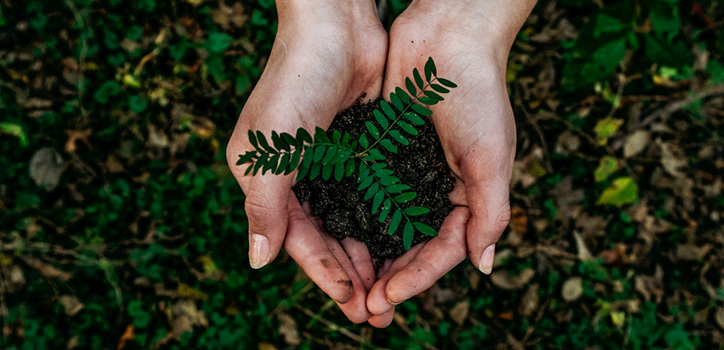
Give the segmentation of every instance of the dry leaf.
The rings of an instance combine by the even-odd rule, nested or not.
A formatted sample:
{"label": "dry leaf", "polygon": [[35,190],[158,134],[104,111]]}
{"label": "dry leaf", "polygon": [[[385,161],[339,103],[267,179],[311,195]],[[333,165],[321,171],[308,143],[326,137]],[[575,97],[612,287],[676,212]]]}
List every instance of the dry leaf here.
{"label": "dry leaf", "polygon": [[60,177],[64,169],[63,160],[60,154],[52,148],[43,148],[35,152],[30,161],[30,176],[38,186],[42,187],[49,191],[56,187],[59,182]]}
{"label": "dry leaf", "polygon": [[119,340],[119,342],[117,348],[119,350],[123,349],[125,346],[127,341],[131,341],[135,340],[135,337],[134,328],[133,324],[129,324]]}
{"label": "dry leaf", "polygon": [[582,279],[581,277],[572,277],[567,280],[563,285],[562,289],[561,294],[564,300],[571,302],[577,300],[583,294]]}
{"label": "dry leaf", "polygon": [[638,154],[649,144],[650,140],[650,134],[648,131],[640,130],[628,136],[624,145],[624,157],[629,158]]}
{"label": "dry leaf", "polygon": [[171,312],[173,321],[172,332],[174,338],[177,339],[185,332],[191,332],[195,326],[200,327],[208,327],[208,322],[203,311],[198,310],[194,301],[188,300],[181,300],[174,304]]}
{"label": "dry leaf", "polygon": [[258,350],[277,350],[277,348],[272,344],[265,342],[260,342],[258,345]]}
{"label": "dry leaf", "polygon": [[285,342],[290,345],[298,345],[301,343],[301,339],[299,335],[298,328],[295,320],[289,315],[281,312],[278,316],[279,324],[279,332],[283,337]]}
{"label": "dry leaf", "polygon": [[457,303],[450,311],[450,317],[456,324],[461,325],[465,322],[469,314],[469,302],[467,299]]}
{"label": "dry leaf", "polygon": [[657,142],[661,150],[661,162],[664,170],[676,178],[685,176],[681,169],[686,167],[688,163],[686,156],[682,149],[678,146],[669,143],[665,143],[658,139]]}
{"label": "dry leaf", "polygon": [[582,237],[579,233],[574,231],[573,233],[576,243],[577,250],[579,259],[583,261],[589,261],[593,260],[593,257],[586,245]]}
{"label": "dry leaf", "polygon": [[523,297],[520,304],[519,309],[520,314],[524,316],[529,316],[533,314],[538,308],[539,299],[538,292],[538,285],[537,283],[528,287],[526,293]]}
{"label": "dry leaf", "polygon": [[521,271],[519,275],[514,276],[510,275],[507,271],[497,271],[492,273],[490,277],[493,284],[500,288],[508,290],[513,290],[520,289],[526,284],[535,276],[535,270],[528,268]]}
{"label": "dry leaf", "polygon": [[684,244],[677,246],[676,255],[678,259],[688,261],[696,261],[703,258],[709,251],[713,248],[711,244],[705,244],[701,246],[698,246],[694,244]]}
{"label": "dry leaf", "polygon": [[59,296],[58,300],[64,307],[65,311],[68,316],[74,316],[84,308],[83,304],[74,296],[69,295]]}

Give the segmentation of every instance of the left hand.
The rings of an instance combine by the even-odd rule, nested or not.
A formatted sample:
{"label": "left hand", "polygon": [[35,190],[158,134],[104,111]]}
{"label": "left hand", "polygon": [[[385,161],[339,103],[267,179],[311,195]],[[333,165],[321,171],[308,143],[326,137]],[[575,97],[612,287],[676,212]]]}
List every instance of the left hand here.
{"label": "left hand", "polygon": [[432,118],[440,138],[448,163],[456,179],[456,185],[449,197],[456,207],[445,220],[437,237],[415,247],[392,263],[381,275],[368,294],[367,307],[373,316],[369,320],[370,325],[383,328],[391,323],[394,313],[394,306],[425,290],[469,255],[472,263],[484,273],[489,274],[492,268],[496,243],[510,219],[509,186],[515,154],[516,138],[515,123],[507,92],[505,79],[507,58],[513,39],[535,2],[530,0],[463,0],[459,1],[417,0],[396,20],[391,29],[385,82],[382,96],[387,96],[397,86],[404,86],[404,79],[416,66],[421,72],[428,57],[434,57],[440,76],[454,81],[459,87],[444,96],[446,100],[432,107]]}

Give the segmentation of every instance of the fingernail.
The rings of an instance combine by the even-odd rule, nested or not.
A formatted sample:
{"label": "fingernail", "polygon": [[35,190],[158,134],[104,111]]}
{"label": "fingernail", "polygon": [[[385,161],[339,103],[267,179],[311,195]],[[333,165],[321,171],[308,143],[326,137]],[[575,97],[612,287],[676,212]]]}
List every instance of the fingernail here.
{"label": "fingernail", "polygon": [[249,258],[250,258],[250,264],[253,269],[258,269],[264,266],[269,262],[270,254],[270,245],[269,241],[265,236],[257,234],[251,234],[251,246]]}
{"label": "fingernail", "polygon": [[388,299],[387,298],[388,303],[389,303],[394,306],[398,305],[404,302],[404,300],[396,303],[392,302]]}
{"label": "fingernail", "polygon": [[495,249],[495,243],[486,248],[482,254],[479,264],[479,268],[482,273],[489,275],[492,271],[494,261]]}

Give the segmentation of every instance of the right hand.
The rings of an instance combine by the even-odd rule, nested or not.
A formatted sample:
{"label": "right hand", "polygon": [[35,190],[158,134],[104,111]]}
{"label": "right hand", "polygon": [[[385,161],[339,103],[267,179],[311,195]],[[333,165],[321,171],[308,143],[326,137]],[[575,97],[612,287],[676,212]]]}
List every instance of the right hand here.
{"label": "right hand", "polygon": [[322,232],[310,218],[291,190],[296,171],[287,176],[270,174],[253,176],[244,176],[247,165],[235,165],[240,155],[253,149],[248,139],[248,130],[260,131],[268,137],[272,131],[294,133],[301,127],[313,132],[316,127],[328,128],[337,113],[351,105],[363,96],[365,100],[377,99],[381,89],[387,50],[387,35],[377,17],[375,3],[370,0],[353,0],[342,2],[331,0],[278,0],[279,27],[266,68],[243,109],[227,147],[227,161],[232,172],[246,195],[245,210],[249,221],[250,265],[257,270],[275,259],[283,244],[288,253],[317,285],[337,303],[350,320],[357,323],[366,321],[370,316],[365,304],[367,293],[376,279],[369,254],[365,245],[348,238],[341,243]]}

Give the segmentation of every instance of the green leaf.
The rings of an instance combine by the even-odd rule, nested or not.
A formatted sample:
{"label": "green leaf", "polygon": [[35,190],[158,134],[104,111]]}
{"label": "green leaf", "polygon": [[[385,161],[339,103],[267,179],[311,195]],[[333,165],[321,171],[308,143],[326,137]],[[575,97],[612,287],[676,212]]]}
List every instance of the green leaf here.
{"label": "green leaf", "polygon": [[411,97],[412,96],[417,96],[417,91],[414,84],[412,82],[408,76],[405,81],[406,87]]}
{"label": "green leaf", "polygon": [[381,145],[390,152],[394,153],[398,153],[398,148],[388,139],[384,139],[380,141],[380,143]]}
{"label": "green leaf", "polygon": [[276,170],[275,174],[279,175],[280,174],[284,173],[285,170],[288,165],[290,158],[290,154],[288,153],[284,153],[281,157]]}
{"label": "green leaf", "polygon": [[248,130],[248,135],[249,141],[255,149],[259,149],[257,139],[254,132],[252,130]]}
{"label": "green leaf", "polygon": [[434,62],[431,57],[429,57],[424,67],[425,76],[427,82],[430,82],[433,75],[436,75],[436,68]]}
{"label": "green leaf", "polygon": [[414,222],[413,224],[416,229],[420,232],[426,235],[434,237],[438,235],[437,231],[431,227],[425,224],[418,222]]}
{"label": "green leaf", "polygon": [[297,174],[296,181],[301,181],[308,173],[310,169],[309,167],[302,165],[301,165]]}
{"label": "green leaf", "polygon": [[381,154],[379,150],[375,148],[373,148],[369,150],[369,154],[376,160],[385,160],[386,158],[385,156]]}
{"label": "green leaf", "polygon": [[380,179],[380,183],[384,186],[387,186],[399,183],[400,179],[396,177],[392,176],[386,176]]}
{"label": "green leaf", "polygon": [[387,116],[391,120],[395,120],[397,116],[395,112],[391,106],[386,101],[382,100],[381,99],[380,103],[382,110]]}
{"label": "green leaf", "polygon": [[[21,125],[16,123],[8,122],[0,122],[0,133],[15,136],[18,140],[20,145],[24,147],[28,145],[28,139],[26,134]],[[2,14],[0,10],[0,19]],[[245,160],[242,164],[246,162]]]}
{"label": "green leaf", "polygon": [[310,170],[310,180],[314,180],[320,173],[320,172],[322,165],[321,163],[317,163],[313,165]]}
{"label": "green leaf", "polygon": [[272,156],[267,164],[268,164],[268,169],[274,174],[276,173],[276,169],[278,165],[280,156],[280,154],[276,154]]}
{"label": "green leaf", "polygon": [[[424,91],[424,94],[430,99],[435,100],[433,104],[437,103],[437,102],[445,100],[444,99],[444,98],[438,94],[432,91]],[[431,104],[429,103],[425,103],[429,105]]]}
{"label": "green leaf", "polygon": [[241,165],[253,160],[253,158],[256,154],[258,152],[254,151],[248,151],[243,155],[239,155],[240,159],[236,162],[236,165]]}
{"label": "green leaf", "polygon": [[391,202],[389,199],[385,199],[382,205],[382,209],[379,218],[379,222],[384,222],[389,214],[391,207]]}
{"label": "green leaf", "polygon": [[335,156],[336,154],[337,156],[337,148],[335,147],[328,147],[328,148],[325,155],[322,160],[322,163],[325,165],[329,164]]}
{"label": "green leaf", "polygon": [[355,166],[356,164],[354,159],[349,159],[347,162],[345,172],[345,176],[348,177],[352,175],[355,169]]}
{"label": "green leaf", "polygon": [[596,134],[600,145],[606,145],[609,137],[616,133],[616,132],[623,123],[622,119],[609,118],[600,119],[594,129],[594,131]]}
{"label": "green leaf", "polygon": [[366,122],[365,125],[367,129],[370,133],[375,139],[379,139],[380,135],[378,129],[370,122]]}
{"label": "green leaf", "polygon": [[284,141],[282,140],[280,135],[275,131],[272,131],[272,135],[271,139],[274,146],[277,150],[285,150],[289,151],[290,149],[289,145]]}
{"label": "green leaf", "polygon": [[365,194],[364,199],[365,201],[369,200],[373,197],[378,193],[379,193],[380,188],[378,184],[376,183],[375,183],[371,185]]}
{"label": "green leaf", "polygon": [[424,90],[425,84],[424,86],[424,82],[417,68],[414,68],[413,71],[413,75],[415,82],[417,86],[420,90]]}
{"label": "green leaf", "polygon": [[446,88],[438,84],[434,84],[434,83],[430,85],[432,89],[440,93],[448,93],[451,91]]}
{"label": "green leaf", "polygon": [[270,153],[277,153],[277,152],[274,148],[270,147],[265,136],[260,132],[262,131],[258,131],[256,132],[257,138],[257,140],[263,149]]}
{"label": "green leaf", "polygon": [[359,138],[359,143],[361,147],[365,148],[365,149],[369,147],[369,142],[367,137],[365,133],[362,133]]}
{"label": "green leaf", "polygon": [[398,121],[397,124],[402,129],[409,134],[413,135],[414,136],[418,135],[419,133],[413,126],[404,121]]}
{"label": "green leaf", "polygon": [[618,170],[618,162],[616,158],[610,156],[606,156],[601,159],[597,168],[595,171],[594,175],[596,182],[600,182],[605,180],[613,173]]}
{"label": "green leaf", "polygon": [[312,143],[313,141],[312,137],[308,131],[302,128],[298,128],[296,134],[296,138],[297,140],[300,145],[306,142],[307,143]]}
{"label": "green leaf", "polygon": [[314,152],[313,163],[317,163],[321,161],[324,155],[326,150],[326,146],[324,145],[316,145],[318,146],[314,146]]}
{"label": "green leaf", "polygon": [[610,187],[605,190],[598,199],[597,204],[604,204],[608,205],[621,206],[625,204],[633,203],[638,197],[638,186],[635,181],[635,180],[630,177],[619,177],[613,181]]}
{"label": "green leaf", "polygon": [[412,200],[417,197],[417,194],[413,192],[407,192],[399,195],[394,198],[395,203],[400,203],[400,204],[408,202]]}
{"label": "green leaf", "polygon": [[404,109],[404,105],[399,97],[394,93],[390,93],[390,100],[392,104],[397,110],[401,111]]}
{"label": "green leaf", "polygon": [[252,165],[249,165],[245,171],[244,176],[245,176],[249,175],[252,171],[254,167],[254,164],[250,164]]}
{"label": "green leaf", "polygon": [[311,167],[312,161],[313,163],[314,153],[314,148],[311,146],[307,146],[309,147],[304,147],[304,151],[302,165],[307,168]]}
{"label": "green leaf", "polygon": [[[425,123],[423,119],[421,117],[414,113],[406,113],[405,116],[409,121],[413,123],[418,125],[422,125]],[[413,107],[416,106],[420,106],[418,105],[412,105]]]}
{"label": "green leaf", "polygon": [[402,217],[402,213],[400,210],[396,210],[393,215],[391,221],[390,225],[388,229],[388,234],[390,235],[394,234],[398,227],[401,221]]}
{"label": "green leaf", "polygon": [[417,104],[412,104],[414,105],[411,105],[412,110],[419,114],[423,116],[428,116],[432,115],[432,111],[425,107],[421,105]]}
{"label": "green leaf", "polygon": [[297,168],[299,164],[301,153],[301,148],[298,148],[292,153],[287,169],[284,174],[287,175]]}
{"label": "green leaf", "polygon": [[233,40],[231,36],[227,34],[215,32],[211,32],[206,42],[207,48],[212,53],[219,53],[223,51],[229,47]]}
{"label": "green leaf", "polygon": [[296,147],[298,147],[300,144],[291,134],[284,132],[282,134],[281,132],[281,137],[287,144],[292,145]]}
{"label": "green leaf", "polygon": [[403,232],[403,244],[406,251],[408,251],[411,247],[413,240],[414,236],[414,232],[413,225],[408,221],[407,221],[404,227]]}
{"label": "green leaf", "polygon": [[379,207],[382,202],[384,198],[384,191],[378,191],[375,195],[373,199],[372,208],[372,212],[373,214],[377,212],[379,208]]}
{"label": "green leaf", "polygon": [[334,166],[330,164],[322,164],[322,177],[325,181],[329,180],[333,172],[334,168]]}
{"label": "green leaf", "polygon": [[314,141],[320,143],[331,143],[331,142],[325,130],[320,127],[316,127],[315,130]]}
{"label": "green leaf", "polygon": [[373,183],[374,179],[374,177],[372,176],[366,176],[368,177],[363,178],[360,184],[357,189],[359,191],[363,190],[368,187]]}
{"label": "green leaf", "polygon": [[376,172],[381,171],[379,170],[383,169],[387,167],[387,164],[383,163],[376,163],[371,166],[370,165],[370,170]]}
{"label": "green leaf", "polygon": [[408,190],[411,188],[407,185],[403,184],[396,184],[394,185],[389,186],[384,190],[390,194],[394,194],[403,192],[404,191]]}
{"label": "green leaf", "polygon": [[253,176],[257,175],[258,170],[267,162],[269,153],[262,153],[260,157],[259,157],[254,165]]}
{"label": "green leaf", "polygon": [[429,209],[424,207],[411,207],[404,210],[404,213],[409,216],[418,216],[426,214],[429,212]]}
{"label": "green leaf", "polygon": [[379,110],[375,109],[373,112],[374,117],[383,129],[387,129],[389,127],[389,123],[387,119]]}
{"label": "green leaf", "polygon": [[437,78],[438,82],[439,82],[443,85],[449,88],[456,88],[457,86],[455,83],[449,80],[442,78]]}
{"label": "green leaf", "polygon": [[333,133],[332,143],[339,146],[342,135],[340,131],[338,130],[334,130]]}
{"label": "green leaf", "polygon": [[403,145],[409,145],[409,140],[402,135],[398,130],[390,130],[389,133],[392,138]]}
{"label": "green leaf", "polygon": [[404,104],[409,104],[411,101],[410,97],[408,95],[402,88],[396,86],[395,91],[396,94]]}
{"label": "green leaf", "polygon": [[[437,104],[440,100],[434,98],[426,97],[419,97],[418,100],[421,103],[427,105],[433,105]],[[424,92],[427,93],[427,91]]]}

